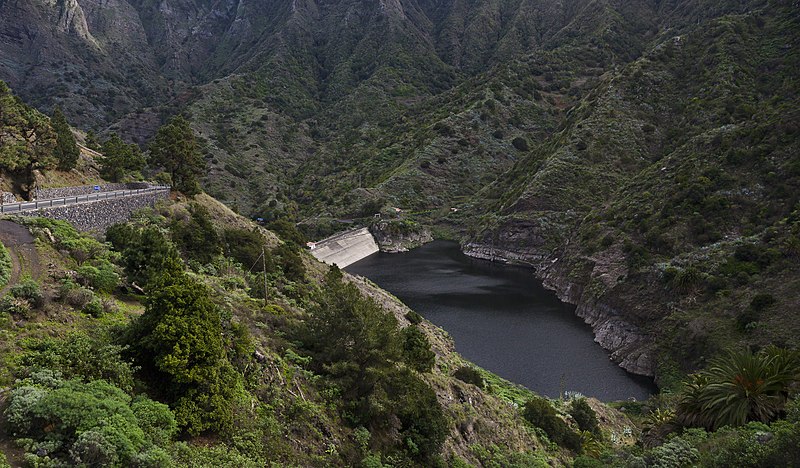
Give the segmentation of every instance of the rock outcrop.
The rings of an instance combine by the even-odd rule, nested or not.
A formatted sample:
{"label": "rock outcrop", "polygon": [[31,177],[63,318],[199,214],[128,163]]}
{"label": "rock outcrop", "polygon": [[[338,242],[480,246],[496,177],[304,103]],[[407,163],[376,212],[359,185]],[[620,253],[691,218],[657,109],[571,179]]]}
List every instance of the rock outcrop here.
{"label": "rock outcrop", "polygon": [[423,245],[434,240],[430,229],[413,223],[393,220],[382,220],[373,224],[370,228],[370,230],[382,252],[393,253],[405,252],[412,249]]}
{"label": "rock outcrop", "polygon": [[649,336],[636,325],[627,319],[623,308],[613,305],[606,297],[607,290],[600,289],[596,268],[596,264],[585,271],[576,271],[560,259],[535,248],[495,248],[491,245],[475,242],[463,244],[462,249],[466,255],[498,262],[527,265],[533,267],[536,275],[542,281],[544,286],[554,291],[562,301],[576,305],[576,314],[592,327],[596,342],[609,352],[612,359],[628,372],[651,377],[655,375],[655,361]]}

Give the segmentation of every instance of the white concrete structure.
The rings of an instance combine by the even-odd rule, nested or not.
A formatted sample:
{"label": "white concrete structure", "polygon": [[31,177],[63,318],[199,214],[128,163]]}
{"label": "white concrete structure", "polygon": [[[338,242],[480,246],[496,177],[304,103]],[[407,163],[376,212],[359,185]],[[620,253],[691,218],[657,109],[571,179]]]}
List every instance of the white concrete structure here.
{"label": "white concrete structure", "polygon": [[344,268],[379,251],[379,248],[372,235],[367,228],[362,228],[339,233],[323,240],[316,242],[314,247],[311,251],[312,255],[319,260],[331,265],[335,264],[340,268]]}

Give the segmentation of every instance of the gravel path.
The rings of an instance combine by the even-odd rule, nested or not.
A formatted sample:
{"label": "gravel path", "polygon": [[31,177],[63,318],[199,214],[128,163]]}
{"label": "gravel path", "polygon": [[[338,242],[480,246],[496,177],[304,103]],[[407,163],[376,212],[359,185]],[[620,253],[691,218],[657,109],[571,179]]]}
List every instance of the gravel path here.
{"label": "gravel path", "polygon": [[10,286],[17,283],[25,272],[35,279],[40,276],[42,271],[33,236],[26,227],[10,221],[2,220],[0,223],[0,240],[9,251],[12,263],[12,270],[10,279],[8,284],[0,293],[4,293]]}

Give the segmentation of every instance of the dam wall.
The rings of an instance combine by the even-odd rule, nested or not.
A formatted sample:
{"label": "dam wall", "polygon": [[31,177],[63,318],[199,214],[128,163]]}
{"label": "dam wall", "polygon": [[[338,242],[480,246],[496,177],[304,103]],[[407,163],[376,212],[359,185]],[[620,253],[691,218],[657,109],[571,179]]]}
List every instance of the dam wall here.
{"label": "dam wall", "polygon": [[361,228],[340,233],[315,243],[311,243],[311,252],[314,257],[323,262],[331,265],[335,264],[340,268],[344,268],[379,251],[379,248],[374,238],[367,228]]}

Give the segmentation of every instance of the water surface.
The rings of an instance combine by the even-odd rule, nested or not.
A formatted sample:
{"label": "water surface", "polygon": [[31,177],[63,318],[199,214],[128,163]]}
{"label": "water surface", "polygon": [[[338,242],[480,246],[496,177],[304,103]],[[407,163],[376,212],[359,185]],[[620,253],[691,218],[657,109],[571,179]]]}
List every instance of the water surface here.
{"label": "water surface", "polygon": [[365,276],[392,293],[427,319],[448,331],[455,341],[456,348],[464,357],[509,380],[521,384],[538,393],[557,398],[561,390],[574,391],[606,401],[647,398],[655,389],[650,380],[629,374],[610,361],[608,355],[593,339],[591,328],[574,314],[574,306],[560,302],[552,292],[544,289],[529,269],[497,264],[464,256],[455,242],[436,241],[407,253],[395,254],[377,253],[346,268],[348,272]]}

